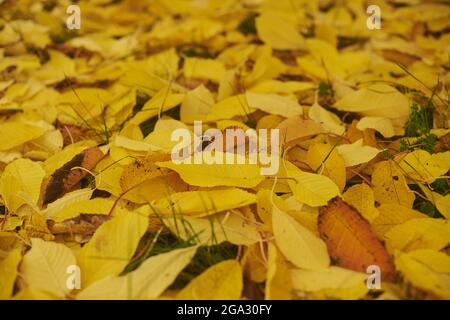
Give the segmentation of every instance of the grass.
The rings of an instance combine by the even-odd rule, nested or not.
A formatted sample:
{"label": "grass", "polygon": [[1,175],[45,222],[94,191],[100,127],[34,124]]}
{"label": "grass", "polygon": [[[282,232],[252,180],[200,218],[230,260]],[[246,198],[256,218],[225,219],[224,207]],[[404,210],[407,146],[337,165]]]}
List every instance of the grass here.
{"label": "grass", "polygon": [[429,107],[419,106],[418,104],[414,103],[411,108],[411,113],[405,128],[405,135],[408,137],[418,137],[423,135],[429,133],[429,132],[433,126],[433,109],[430,105]]}
{"label": "grass", "polygon": [[[238,250],[238,246],[225,242],[217,245],[200,247],[197,251],[196,254],[190,263],[178,276],[170,288],[173,289],[180,289],[187,285],[190,281],[210,267],[222,261],[236,258]],[[170,233],[159,234],[156,232],[149,232],[141,239],[141,245],[147,248],[143,255],[138,258],[131,261],[121,274],[123,275],[137,269],[144,261],[153,256],[169,252],[173,250],[189,247],[196,243],[192,239],[184,240]]]}
{"label": "grass", "polygon": [[236,258],[238,250],[238,246],[234,245],[226,242],[221,244],[212,246],[204,247],[200,247],[191,262],[178,276],[170,288],[173,289],[180,289],[184,287],[197,276],[199,275],[210,267],[222,261]]}
{"label": "grass", "polygon": [[211,58],[215,57],[213,55],[206,46],[199,44],[194,44],[186,46],[179,48],[180,53],[186,57],[198,57],[208,59],[206,58]]}
{"label": "grass", "polygon": [[[146,136],[153,131],[157,121],[159,119],[157,115],[141,123],[140,126],[142,132],[144,136]],[[176,120],[180,120],[180,106],[176,106],[176,107],[164,112],[163,112],[161,116],[167,116],[172,118]]]}
{"label": "grass", "polygon": [[250,14],[239,24],[238,29],[240,32],[246,35],[248,34],[252,34],[256,35],[257,33],[255,21],[256,15],[254,14]]}
{"label": "grass", "polygon": [[425,136],[419,139],[412,145],[406,140],[404,139],[400,140],[400,152],[402,152],[416,148],[418,148],[426,151],[430,153],[431,153],[435,152],[433,151],[435,144],[437,140],[437,136],[436,135],[427,133]]}

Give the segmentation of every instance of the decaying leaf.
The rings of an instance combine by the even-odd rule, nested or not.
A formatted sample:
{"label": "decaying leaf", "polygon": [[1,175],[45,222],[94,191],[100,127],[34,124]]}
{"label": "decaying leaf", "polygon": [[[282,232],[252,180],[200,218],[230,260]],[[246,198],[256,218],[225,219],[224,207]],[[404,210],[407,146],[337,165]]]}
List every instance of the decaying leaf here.
{"label": "decaying leaf", "polygon": [[66,193],[72,190],[84,177],[88,175],[90,170],[92,170],[99,161],[104,157],[104,153],[97,147],[92,147],[78,154],[51,175],[45,189],[43,200],[43,204],[47,204],[53,202]]}

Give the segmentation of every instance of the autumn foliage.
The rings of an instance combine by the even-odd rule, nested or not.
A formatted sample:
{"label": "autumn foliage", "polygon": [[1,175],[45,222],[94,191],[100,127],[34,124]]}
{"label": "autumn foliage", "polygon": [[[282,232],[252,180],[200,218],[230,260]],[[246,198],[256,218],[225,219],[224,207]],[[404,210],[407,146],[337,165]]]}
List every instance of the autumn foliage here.
{"label": "autumn foliage", "polygon": [[[0,0],[0,299],[450,299],[450,128],[449,111],[450,59],[450,7],[446,1],[376,1],[381,17],[379,28],[372,27],[368,1],[292,0],[140,0],[76,0],[75,11],[68,12],[69,0]],[[72,27],[78,13],[79,28]],[[236,145],[225,144],[230,136]]]}

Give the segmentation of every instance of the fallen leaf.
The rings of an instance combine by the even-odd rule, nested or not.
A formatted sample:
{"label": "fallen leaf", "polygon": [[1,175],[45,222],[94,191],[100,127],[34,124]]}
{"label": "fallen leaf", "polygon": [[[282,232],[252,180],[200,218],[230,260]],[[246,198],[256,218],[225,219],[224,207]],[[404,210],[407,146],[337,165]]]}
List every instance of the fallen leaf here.
{"label": "fallen leaf", "polygon": [[409,189],[405,178],[402,172],[394,162],[390,161],[382,161],[375,165],[372,175],[372,182],[375,199],[379,204],[398,204],[412,209],[412,207],[415,197],[413,193]]}
{"label": "fallen leaf", "polygon": [[38,162],[34,162],[28,159],[18,159],[7,165],[0,178],[0,192],[8,209],[13,212],[27,202],[18,194],[21,192],[25,193],[29,198],[32,204],[36,205],[38,201],[42,183],[45,173],[41,166]]}
{"label": "fallen leaf", "polygon": [[76,259],[72,251],[64,245],[39,239],[31,239],[32,246],[30,251],[25,254],[20,265],[20,272],[27,287],[48,292],[60,298],[63,298],[70,293],[71,289],[68,288],[67,283],[68,276],[67,271],[68,267],[77,264]]}
{"label": "fallen leaf", "polygon": [[22,259],[21,248],[16,248],[8,253],[6,257],[0,263],[0,299],[5,300],[10,299],[12,295],[15,281],[18,274],[18,267],[21,260]]}
{"label": "fallen leaf", "polygon": [[325,207],[320,208],[319,213],[319,231],[322,239],[326,242],[331,259],[339,266],[353,270],[365,273],[370,265],[377,265],[381,270],[384,281],[393,281],[395,269],[391,258],[382,243],[378,240],[367,221],[365,221],[357,211],[339,198],[335,198]]}
{"label": "fallen leaf", "polygon": [[202,300],[206,299],[217,300],[235,300],[240,298],[243,286],[243,282],[242,269],[238,261],[234,260],[226,260],[212,266],[195,278],[184,288],[177,294],[177,299],[190,300]]}
{"label": "fallen leaf", "polygon": [[325,243],[306,228],[296,221],[286,213],[274,206],[272,214],[272,222],[275,239],[277,245],[280,250],[287,259],[298,267],[310,270],[315,270],[328,267],[330,262]]}
{"label": "fallen leaf", "polygon": [[133,256],[140,240],[147,229],[148,225],[148,218],[140,214],[131,212],[124,212],[124,213],[114,217],[109,221],[102,224],[97,230],[90,241],[81,249],[77,257],[78,263],[82,271],[81,278],[82,287],[86,287],[99,280],[108,276],[116,276],[123,270]]}
{"label": "fallen leaf", "polygon": [[81,300],[104,299],[118,300],[131,299],[135,300],[152,299],[158,298],[169,285],[174,281],[177,276],[191,260],[194,256],[197,250],[197,246],[187,248],[174,250],[169,252],[157,255],[149,258],[137,269],[123,276],[109,276],[94,283],[82,291],[77,295],[77,299]]}

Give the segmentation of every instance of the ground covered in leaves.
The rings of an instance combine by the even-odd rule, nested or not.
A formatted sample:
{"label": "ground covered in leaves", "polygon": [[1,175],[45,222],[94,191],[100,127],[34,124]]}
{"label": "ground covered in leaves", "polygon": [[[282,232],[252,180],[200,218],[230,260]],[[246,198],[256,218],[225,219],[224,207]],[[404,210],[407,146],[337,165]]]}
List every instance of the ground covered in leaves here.
{"label": "ground covered in leaves", "polygon": [[[66,29],[68,1],[1,0],[0,11],[0,299],[144,299],[167,298],[198,299],[450,299],[450,201],[448,173],[450,165],[449,135],[450,6],[443,1],[395,0],[374,1],[381,9],[381,30],[367,28],[367,1],[253,0],[194,1],[172,0],[100,0],[80,1],[81,30]],[[202,121],[202,132],[214,127],[227,136],[242,129],[268,129],[268,134],[279,132],[279,140],[270,142],[267,150],[278,170],[272,175],[260,174],[268,162],[217,164],[176,164],[170,154],[178,142],[170,140],[174,130],[184,129],[195,142],[185,145],[191,158],[217,141],[194,129],[194,121]],[[251,140],[238,134],[237,140],[246,147]],[[233,148],[212,153],[222,155],[239,152]],[[250,159],[251,148],[240,158]]]}

